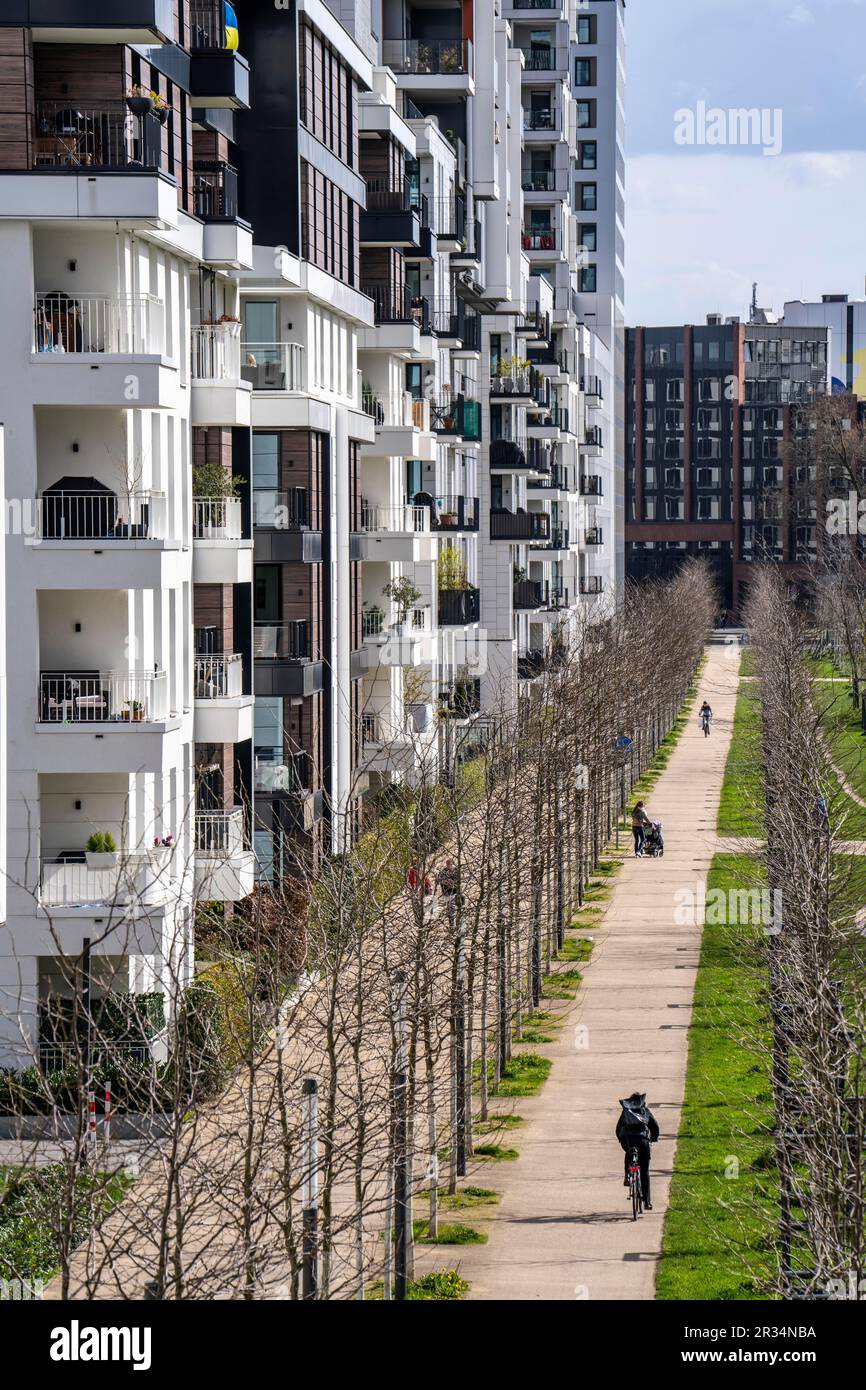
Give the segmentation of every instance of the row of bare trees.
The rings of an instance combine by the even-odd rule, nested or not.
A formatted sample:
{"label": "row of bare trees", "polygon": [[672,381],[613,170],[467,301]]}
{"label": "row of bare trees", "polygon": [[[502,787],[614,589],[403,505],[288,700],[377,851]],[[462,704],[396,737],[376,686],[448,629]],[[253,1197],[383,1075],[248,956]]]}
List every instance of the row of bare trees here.
{"label": "row of bare trees", "polygon": [[[756,933],[751,945],[766,983],[766,1028],[751,1040],[772,1078],[779,1216],[772,1238],[775,1261],[769,1287],[782,1298],[866,1297],[866,993],[863,986],[866,957],[858,900],[862,898],[862,872],[842,843],[854,838],[851,816],[823,737],[811,666],[815,635],[813,618],[794,605],[779,574],[769,568],[757,575],[751,587],[748,621],[754,652],[760,715],[760,751],[766,806],[766,845],[762,855],[769,888],[779,893],[782,909],[773,925]],[[845,607],[847,600],[840,590],[851,576],[825,571],[817,583],[825,609]]]}
{"label": "row of bare trees", "polygon": [[[550,646],[542,672],[517,707],[455,731],[450,764],[428,763],[420,745],[412,783],[394,789],[352,849],[315,867],[300,843],[282,881],[260,889],[233,915],[199,905],[195,983],[170,988],[158,1040],[165,1061],[136,1063],[102,1036],[104,1006],[82,1019],[82,959],[71,955],[63,960],[76,1006],[76,1037],[86,1025],[87,1051],[66,1074],[30,1073],[25,1104],[20,1083],[7,1079],[7,1111],[17,1108],[21,1147],[14,1199],[51,1205],[57,1296],[142,1299],[406,1297],[415,1273],[414,1221],[436,1235],[441,1193],[455,1191],[480,1140],[497,1138],[497,1092],[530,1018],[539,1008],[565,934],[632,789],[675,722],[699,662],[718,602],[706,568],[690,564],[674,580],[629,591],[614,615],[559,636]],[[108,1058],[117,1097],[109,1143],[105,1143],[101,1107]],[[27,1279],[39,1262],[4,1255],[6,1275]],[[117,954],[134,952],[135,915],[126,911],[116,928],[127,935]],[[56,1165],[46,1181],[46,1139]],[[97,1096],[95,1134],[88,1096]]]}

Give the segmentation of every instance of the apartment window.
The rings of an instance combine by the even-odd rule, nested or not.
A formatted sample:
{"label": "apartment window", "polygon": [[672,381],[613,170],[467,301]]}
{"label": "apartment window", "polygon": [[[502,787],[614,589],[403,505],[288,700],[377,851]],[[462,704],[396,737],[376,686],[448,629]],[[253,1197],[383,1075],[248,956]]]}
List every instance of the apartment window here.
{"label": "apartment window", "polygon": [[697,500],[697,516],[699,521],[705,521],[718,520],[720,515],[720,503],[718,497],[708,496],[700,496]]}
{"label": "apartment window", "polygon": [[666,468],[665,473],[665,484],[666,488],[678,491],[682,490],[683,484],[683,473],[681,469],[677,468]]}
{"label": "apartment window", "polygon": [[711,362],[717,362],[721,360],[721,345],[719,341],[715,340],[711,340],[708,345],[708,360]]}
{"label": "apartment window", "polygon": [[683,442],[682,438],[666,438],[664,442],[664,454],[665,460],[681,460],[683,456]]}
{"label": "apartment window", "polygon": [[655,411],[651,409],[647,409],[644,413],[644,429],[646,433],[651,434],[655,431]]}
{"label": "apartment window", "polygon": [[256,622],[275,623],[281,620],[282,613],[281,590],[280,584],[281,576],[281,565],[256,564],[254,574],[254,602]]}
{"label": "apartment window", "polygon": [[654,463],[656,456],[656,442],[654,438],[648,438],[644,440],[644,458],[646,463]]}
{"label": "apartment window", "polygon": [[654,491],[656,486],[656,471],[654,467],[645,467],[644,472],[644,486],[647,490]]}
{"label": "apartment window", "polygon": [[706,401],[715,402],[720,401],[721,397],[721,381],[717,378],[701,378],[698,382],[698,399],[702,402]]}
{"label": "apartment window", "polygon": [[720,451],[719,440],[708,437],[698,437],[696,444],[696,457],[699,459],[718,459],[720,456]]}
{"label": "apartment window", "polygon": [[754,423],[755,413],[754,409],[748,408],[744,408],[742,414],[742,427],[745,432],[752,432],[754,429]]}
{"label": "apartment window", "polygon": [[595,293],[597,289],[597,267],[593,265],[581,268],[579,272],[579,288],[581,292],[588,293]]}
{"label": "apartment window", "polygon": [[773,459],[778,458],[779,452],[779,439],[772,437],[765,437],[762,442],[762,457],[765,459]]}
{"label": "apartment window", "polygon": [[584,141],[579,143],[579,163],[578,167],[583,170],[593,170],[597,169],[597,141]]}
{"label": "apartment window", "polygon": [[253,474],[253,485],[255,489],[277,489],[279,485],[279,436],[275,433],[262,433],[254,432],[252,444]]}
{"label": "apartment window", "polygon": [[581,16],[577,22],[577,40],[579,45],[587,45],[596,43],[596,16]]}
{"label": "apartment window", "polygon": [[587,252],[597,252],[597,224],[579,224],[580,243]]}
{"label": "apartment window", "polygon": [[645,366],[651,367],[662,366],[666,366],[669,361],[670,352],[669,347],[661,345],[655,345],[649,344],[645,346],[644,355],[644,360]]}
{"label": "apartment window", "polygon": [[656,499],[653,497],[646,497],[644,500],[644,516],[646,521],[654,521],[656,518]]}
{"label": "apartment window", "polygon": [[578,187],[577,205],[581,211],[597,211],[597,183],[580,183]]}
{"label": "apartment window", "polygon": [[718,432],[720,429],[720,413],[718,409],[707,407],[698,408],[697,417],[697,428],[702,431]]}
{"label": "apartment window", "polygon": [[678,498],[665,497],[666,516],[667,520],[672,521],[682,520],[683,508],[682,500]]}
{"label": "apartment window", "polygon": [[701,467],[697,469],[697,486],[700,488],[718,488],[720,484],[720,469],[715,467]]}
{"label": "apartment window", "polygon": [[244,305],[244,339],[247,344],[268,345],[279,342],[278,312],[276,301],[261,301],[247,300]]}
{"label": "apartment window", "polygon": [[704,346],[702,342],[696,341],[693,344],[693,359],[695,364],[703,363],[704,357]]}
{"label": "apartment window", "polygon": [[680,378],[672,378],[667,383],[666,398],[668,402],[682,402],[684,395],[684,381]]}
{"label": "apartment window", "polygon": [[595,100],[579,100],[575,102],[576,110],[576,118],[577,128],[582,129],[595,128],[597,123],[596,118],[596,104]]}
{"label": "apartment window", "polygon": [[593,58],[577,58],[575,61],[575,87],[595,86],[596,82],[595,65],[597,61]]}
{"label": "apartment window", "polygon": [[667,432],[674,433],[683,433],[683,428],[684,412],[680,409],[665,409],[665,428]]}
{"label": "apartment window", "polygon": [[646,402],[654,402],[656,398],[656,384],[654,380],[649,378],[645,380],[644,387],[644,394]]}

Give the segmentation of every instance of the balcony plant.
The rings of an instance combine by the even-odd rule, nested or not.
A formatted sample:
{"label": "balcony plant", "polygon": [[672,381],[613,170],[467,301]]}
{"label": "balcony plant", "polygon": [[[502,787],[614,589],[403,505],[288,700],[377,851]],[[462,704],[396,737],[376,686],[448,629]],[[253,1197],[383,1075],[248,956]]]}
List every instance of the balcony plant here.
{"label": "balcony plant", "polygon": [[418,602],[422,596],[420,591],[407,577],[403,576],[388,582],[383,588],[383,594],[395,604],[397,611],[397,619],[394,625],[396,630],[402,630],[405,626],[409,612]]}
{"label": "balcony plant", "polygon": [[151,112],[154,105],[154,94],[139,84],[135,84],[126,97],[126,104],[129,110],[135,115],[141,117]]}
{"label": "balcony plant", "polygon": [[114,867],[117,862],[117,848],[115,840],[110,832],[97,831],[90,835],[85,848],[85,856],[87,867],[93,869],[105,869]]}
{"label": "balcony plant", "polygon": [[129,722],[142,722],[144,718],[144,703],[139,700],[133,699],[124,703],[124,707],[123,719]]}
{"label": "balcony plant", "polygon": [[439,591],[450,592],[467,590],[469,586],[466,570],[466,562],[462,552],[456,547],[452,545],[447,545],[440,551],[437,563],[437,581]]}
{"label": "balcony plant", "polygon": [[201,464],[194,465],[192,471],[192,486],[193,496],[197,498],[236,498],[246,480],[242,477],[231,474],[217,461],[212,460]]}

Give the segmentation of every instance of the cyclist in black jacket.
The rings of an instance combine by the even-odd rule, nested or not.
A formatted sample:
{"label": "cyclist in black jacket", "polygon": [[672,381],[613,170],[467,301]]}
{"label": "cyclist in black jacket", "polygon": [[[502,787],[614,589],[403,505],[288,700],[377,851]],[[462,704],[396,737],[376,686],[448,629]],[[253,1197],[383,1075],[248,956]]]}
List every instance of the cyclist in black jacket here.
{"label": "cyclist in black jacket", "polygon": [[620,1100],[621,1111],[616,1128],[616,1136],[624,1151],[625,1161],[624,1185],[628,1187],[628,1168],[629,1154],[632,1149],[637,1150],[645,1210],[652,1210],[650,1182],[650,1162],[651,1144],[658,1140],[660,1131],[654,1116],[647,1106],[645,1093],[634,1092],[629,1098]]}

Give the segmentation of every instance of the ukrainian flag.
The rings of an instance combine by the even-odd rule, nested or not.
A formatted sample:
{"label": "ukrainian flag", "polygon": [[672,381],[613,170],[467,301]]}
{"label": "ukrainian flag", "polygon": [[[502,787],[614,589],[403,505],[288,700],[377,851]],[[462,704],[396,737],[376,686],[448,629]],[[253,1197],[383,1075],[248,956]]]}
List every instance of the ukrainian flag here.
{"label": "ukrainian flag", "polygon": [[239,46],[239,38],[238,23],[235,11],[232,5],[226,0],[224,5],[225,13],[225,48],[228,50],[237,50]]}

